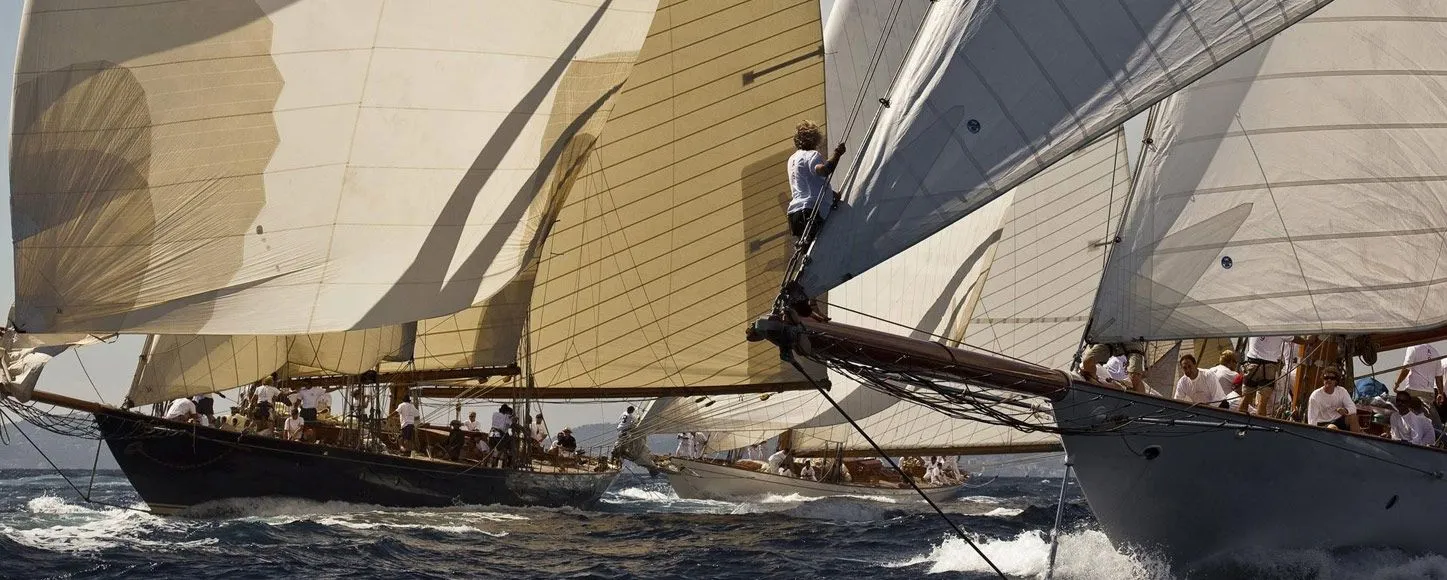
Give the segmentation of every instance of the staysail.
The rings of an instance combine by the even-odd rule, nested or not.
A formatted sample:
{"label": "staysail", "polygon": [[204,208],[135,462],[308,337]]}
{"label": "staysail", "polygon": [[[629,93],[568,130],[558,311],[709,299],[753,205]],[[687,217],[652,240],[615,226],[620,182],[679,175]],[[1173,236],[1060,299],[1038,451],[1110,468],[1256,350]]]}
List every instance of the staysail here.
{"label": "staysail", "polygon": [[1137,336],[1158,339],[1269,334],[1358,333],[1433,327],[1447,322],[1447,256],[1440,251],[1447,231],[1447,113],[1435,97],[1447,90],[1440,72],[1447,69],[1447,8],[1436,3],[1341,0],[1195,83],[1160,106],[1154,134],[1119,247],[1114,249],[1097,305],[1091,337],[1104,342]]}
{"label": "staysail", "polygon": [[582,70],[603,80],[626,77],[653,17],[655,0],[540,0],[524,10],[498,3],[287,0],[272,3],[120,0],[100,3],[36,0],[26,3],[17,65],[11,153],[12,212],[17,282],[16,327],[25,332],[126,332],[183,334],[305,334],[377,327],[450,314],[486,299],[515,276],[535,249],[537,201],[580,127],[605,118],[620,81],[589,83],[591,94],[574,96],[586,105],[557,114],[562,80]]}
{"label": "staysail", "polygon": [[985,2],[955,0],[939,2],[930,12],[885,108],[857,160],[857,174],[845,190],[847,205],[834,213],[811,250],[812,261],[799,278],[811,295],[835,287],[960,219],[1156,102],[1326,4],[1329,0],[1268,0],[1161,2],[1154,0],[1091,0],[1068,2]]}

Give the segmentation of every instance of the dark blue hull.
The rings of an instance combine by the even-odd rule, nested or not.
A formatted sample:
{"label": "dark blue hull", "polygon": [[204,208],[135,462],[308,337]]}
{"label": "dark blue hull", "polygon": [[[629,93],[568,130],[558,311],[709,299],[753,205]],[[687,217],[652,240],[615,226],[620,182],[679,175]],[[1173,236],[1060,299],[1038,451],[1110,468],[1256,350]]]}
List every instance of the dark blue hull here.
{"label": "dark blue hull", "polygon": [[170,515],[198,505],[237,499],[279,497],[403,507],[443,507],[457,505],[504,505],[587,508],[594,505],[616,477],[618,471],[561,473],[488,468],[417,458],[408,458],[284,440],[174,422],[130,412],[106,410],[95,413],[100,430],[123,471],[153,512]]}

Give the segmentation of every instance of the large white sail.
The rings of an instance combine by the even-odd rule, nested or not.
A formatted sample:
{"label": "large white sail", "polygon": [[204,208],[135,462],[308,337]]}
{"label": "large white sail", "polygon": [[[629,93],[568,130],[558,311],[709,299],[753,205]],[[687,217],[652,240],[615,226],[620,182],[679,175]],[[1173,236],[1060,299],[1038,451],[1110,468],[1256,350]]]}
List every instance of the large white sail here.
{"label": "large white sail", "polygon": [[[149,332],[179,334],[300,334],[377,327],[453,313],[487,298],[517,274],[532,251],[551,177],[582,126],[605,118],[651,23],[656,0],[535,0],[524,11],[508,3],[449,0],[283,0],[276,2],[29,0],[23,18],[14,97],[11,181],[17,280],[16,326],[26,332]],[[578,106],[558,107],[560,85],[582,74],[591,94],[572,94]]]}
{"label": "large white sail", "polygon": [[784,208],[789,190],[783,163],[792,152],[793,128],[801,118],[823,119],[824,80],[818,3],[753,0],[726,5],[708,1],[663,2],[637,64],[595,149],[567,199],[542,254],[532,298],[531,339],[532,364],[539,393],[551,388],[579,388],[626,397],[627,389],[753,385],[767,386],[801,381],[770,344],[746,342],[742,323],[770,310],[790,251]]}
{"label": "large white sail", "polygon": [[[873,0],[836,0],[824,29],[827,119],[827,149],[842,141],[854,155],[858,155],[876,115],[883,109],[880,99],[886,98],[929,11],[936,2],[881,2]],[[843,186],[847,171],[839,170],[830,178],[836,190]]]}
{"label": "large white sail", "polygon": [[1440,72],[1447,69],[1447,6],[1427,1],[1342,0],[1210,75],[1162,104],[1120,246],[1113,253],[1097,305],[1092,337],[1103,342],[1138,337],[1156,339],[1263,334],[1351,333],[1431,327],[1447,322],[1447,256],[1441,251],[1447,227],[1447,111],[1438,98],[1447,88]]}
{"label": "large white sail", "polygon": [[1156,0],[1085,0],[1066,2],[948,0],[932,8],[868,143],[858,153],[856,174],[845,192],[848,204],[832,214],[811,252],[812,261],[800,278],[810,295],[832,288],[946,227],[1176,90],[1326,4],[1329,0],[1264,0],[1163,2]]}

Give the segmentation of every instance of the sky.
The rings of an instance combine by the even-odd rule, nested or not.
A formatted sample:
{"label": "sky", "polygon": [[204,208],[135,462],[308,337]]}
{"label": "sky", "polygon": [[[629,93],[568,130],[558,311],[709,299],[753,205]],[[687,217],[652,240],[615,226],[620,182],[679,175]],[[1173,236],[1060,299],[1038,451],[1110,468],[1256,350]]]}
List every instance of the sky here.
{"label": "sky", "polygon": [[[121,400],[128,388],[144,338],[139,336],[120,337],[115,343],[74,349],[51,362],[42,375],[41,388],[57,393],[115,404]],[[625,407],[642,401],[624,401],[601,403],[546,403],[543,409],[552,430],[584,424],[615,421]],[[0,0],[0,62],[14,63],[22,0]],[[7,138],[0,140],[0,147],[5,147],[4,158],[8,159],[9,112],[13,85],[13,75],[5,75],[5,86],[0,92],[0,129]],[[1127,122],[1128,147],[1133,169],[1138,158],[1144,121],[1142,116]],[[0,300],[13,301],[14,287],[12,275],[0,275]],[[0,204],[0,239],[10,239],[9,203]],[[9,244],[0,251],[0,272],[13,272],[13,252]],[[1393,366],[1403,358],[1399,351],[1383,354],[1379,367]],[[494,405],[473,404],[465,407],[464,411],[476,409],[485,419]],[[822,12],[827,16],[835,0],[821,0]],[[8,179],[0,180],[0,188],[7,200],[9,195]],[[1447,352],[1447,342],[1438,343],[1439,351]],[[219,400],[217,405],[223,409],[229,405]],[[1383,379],[1390,386],[1392,380]]]}

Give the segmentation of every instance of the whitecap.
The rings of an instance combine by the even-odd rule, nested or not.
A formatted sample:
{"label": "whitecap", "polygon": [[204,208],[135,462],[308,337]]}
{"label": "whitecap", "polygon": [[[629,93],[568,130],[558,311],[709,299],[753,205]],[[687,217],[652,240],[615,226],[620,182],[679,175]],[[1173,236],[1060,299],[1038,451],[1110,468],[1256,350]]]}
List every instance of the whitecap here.
{"label": "whitecap", "polygon": [[[1083,530],[1063,535],[1060,539],[1055,572],[1057,578],[1089,580],[1154,580],[1171,578],[1168,566],[1162,560],[1118,552],[1101,531]],[[1046,535],[1039,531],[1027,531],[1009,539],[975,539],[982,552],[1007,575],[1022,577],[1042,577],[1046,571],[1050,546]],[[925,554],[883,565],[896,568],[927,565],[926,573],[967,572],[991,573],[990,567],[964,540],[951,536]]]}

